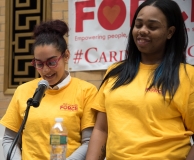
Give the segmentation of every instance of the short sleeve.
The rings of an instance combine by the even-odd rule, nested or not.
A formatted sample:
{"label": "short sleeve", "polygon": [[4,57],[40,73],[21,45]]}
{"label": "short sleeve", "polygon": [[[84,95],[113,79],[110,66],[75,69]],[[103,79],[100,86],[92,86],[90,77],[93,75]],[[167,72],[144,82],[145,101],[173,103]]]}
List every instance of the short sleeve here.
{"label": "short sleeve", "polygon": [[22,121],[19,105],[19,99],[20,93],[19,95],[20,91],[19,92],[20,88],[18,87],[15,92],[9,105],[4,116],[2,118],[0,122],[1,124],[10,129],[16,132],[18,132],[19,129],[21,125]]}
{"label": "short sleeve", "polygon": [[185,124],[188,130],[192,130],[190,131],[194,132],[194,90],[189,96],[188,104],[187,107],[185,115]]}
{"label": "short sleeve", "polygon": [[81,120],[81,130],[82,130],[89,127],[93,127],[95,123],[96,115],[95,111],[91,109],[94,104],[94,100],[97,92],[97,88],[93,85],[91,84],[87,84],[87,86],[84,90],[84,102],[83,106],[84,106],[83,110],[83,114]]}
{"label": "short sleeve", "polygon": [[[106,80],[100,88],[95,98],[95,104],[92,108],[98,111],[102,112],[106,112],[105,105],[105,96],[104,92],[106,88],[108,90],[111,88],[107,88],[107,84],[109,83],[109,80]],[[114,68],[119,64],[111,64],[113,65],[109,66],[106,72],[105,76]]]}
{"label": "short sleeve", "polygon": [[194,134],[194,67],[192,66],[187,66],[187,74],[188,80],[182,85],[186,85],[185,88],[187,88],[188,94],[188,99],[186,104],[185,105],[185,112],[184,117],[183,115],[185,125],[187,129],[188,130],[192,131]]}
{"label": "short sleeve", "polygon": [[103,92],[104,90],[104,88],[106,84],[104,83],[100,88],[100,89],[97,94],[95,98],[95,102],[93,107],[92,105],[92,109],[102,112],[106,112],[105,105],[105,96]]}

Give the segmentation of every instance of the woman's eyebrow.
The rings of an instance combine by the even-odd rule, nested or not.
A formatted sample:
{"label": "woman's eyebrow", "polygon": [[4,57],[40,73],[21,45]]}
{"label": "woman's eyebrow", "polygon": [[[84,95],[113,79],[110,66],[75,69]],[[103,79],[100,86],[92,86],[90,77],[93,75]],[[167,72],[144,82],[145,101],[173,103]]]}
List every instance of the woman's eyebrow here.
{"label": "woman's eyebrow", "polygon": [[[53,56],[49,58],[46,60],[46,61],[56,57],[58,56]],[[36,59],[34,60],[41,61],[40,59],[33,58]]]}
{"label": "woman's eyebrow", "polygon": [[[161,22],[156,19],[149,19],[148,22],[155,23],[160,23],[161,25]],[[139,18],[136,18],[135,22],[136,21],[141,21],[142,23],[143,19]]]}

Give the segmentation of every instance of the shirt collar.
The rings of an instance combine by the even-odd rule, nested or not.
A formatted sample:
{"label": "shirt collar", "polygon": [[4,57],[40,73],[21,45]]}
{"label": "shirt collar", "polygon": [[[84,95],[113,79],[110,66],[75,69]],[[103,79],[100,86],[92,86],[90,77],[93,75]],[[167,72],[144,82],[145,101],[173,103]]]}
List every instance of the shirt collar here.
{"label": "shirt collar", "polygon": [[58,87],[58,89],[59,89],[65,86],[70,82],[71,78],[71,76],[69,72],[68,71],[64,71],[67,72],[68,75],[67,76],[64,80],[52,88],[51,86],[50,89],[53,89],[54,87]]}

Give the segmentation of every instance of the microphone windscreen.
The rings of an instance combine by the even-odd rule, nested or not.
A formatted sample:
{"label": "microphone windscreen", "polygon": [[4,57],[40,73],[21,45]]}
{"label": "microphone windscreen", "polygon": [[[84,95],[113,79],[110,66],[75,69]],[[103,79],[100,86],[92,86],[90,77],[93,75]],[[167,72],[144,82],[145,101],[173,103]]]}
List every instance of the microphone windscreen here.
{"label": "microphone windscreen", "polygon": [[49,85],[49,84],[47,80],[41,80],[40,82],[39,80],[38,86],[43,84],[48,87],[47,88],[50,86]]}

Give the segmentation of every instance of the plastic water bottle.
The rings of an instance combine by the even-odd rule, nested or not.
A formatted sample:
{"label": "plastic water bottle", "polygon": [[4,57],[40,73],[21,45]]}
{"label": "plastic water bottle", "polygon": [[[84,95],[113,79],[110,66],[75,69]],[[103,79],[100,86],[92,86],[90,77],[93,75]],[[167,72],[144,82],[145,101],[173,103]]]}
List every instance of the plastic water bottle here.
{"label": "plastic water bottle", "polygon": [[67,130],[65,126],[63,124],[63,118],[55,118],[55,123],[53,127],[51,128],[50,135],[50,141],[51,149],[50,160],[66,160],[67,141]]}

